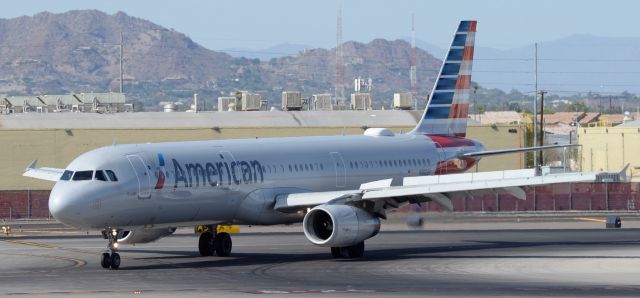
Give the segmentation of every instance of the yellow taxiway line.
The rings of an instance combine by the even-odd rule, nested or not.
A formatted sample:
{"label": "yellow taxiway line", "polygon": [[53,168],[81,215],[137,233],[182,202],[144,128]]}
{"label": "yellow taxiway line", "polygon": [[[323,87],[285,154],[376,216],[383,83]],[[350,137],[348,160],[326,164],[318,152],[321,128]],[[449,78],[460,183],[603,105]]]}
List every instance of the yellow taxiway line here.
{"label": "yellow taxiway line", "polygon": [[606,223],[606,221],[605,219],[593,218],[574,218],[574,220],[585,221],[598,222],[602,223]]}

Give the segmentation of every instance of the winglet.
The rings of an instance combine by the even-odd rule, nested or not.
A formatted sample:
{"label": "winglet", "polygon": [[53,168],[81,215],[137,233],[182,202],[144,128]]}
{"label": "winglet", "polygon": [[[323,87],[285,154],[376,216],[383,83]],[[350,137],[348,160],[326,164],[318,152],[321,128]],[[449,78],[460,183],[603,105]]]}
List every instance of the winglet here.
{"label": "winglet", "polygon": [[619,176],[622,181],[627,181],[628,177],[627,175],[627,171],[630,165],[630,163],[627,163],[623,169],[619,172]]}
{"label": "winglet", "polygon": [[29,171],[30,170],[35,169],[36,165],[38,161],[36,158],[35,160],[34,160],[29,164],[25,170],[25,171]]}

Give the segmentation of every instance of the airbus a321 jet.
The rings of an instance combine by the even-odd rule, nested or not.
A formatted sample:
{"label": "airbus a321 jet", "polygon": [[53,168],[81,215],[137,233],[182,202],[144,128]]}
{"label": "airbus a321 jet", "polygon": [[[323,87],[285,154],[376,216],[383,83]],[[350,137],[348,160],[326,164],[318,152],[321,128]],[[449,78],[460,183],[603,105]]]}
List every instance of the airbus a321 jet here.
{"label": "airbus a321 jet", "polygon": [[[466,138],[467,122],[476,21],[461,21],[457,29],[422,118],[410,133],[397,134],[386,128],[369,128],[361,135],[177,142],[146,144],[114,145],[93,150],[79,156],[64,169],[35,167],[35,160],[26,170],[23,176],[56,181],[49,198],[49,211],[60,222],[83,230],[98,229],[108,241],[107,250],[100,256],[103,268],[119,268],[121,261],[117,250],[120,244],[147,243],[172,234],[177,227],[204,225],[213,227],[200,234],[198,246],[201,256],[229,256],[233,244],[228,233],[216,233],[215,224],[272,225],[302,222],[304,234],[312,244],[331,248],[332,257],[361,257],[364,253],[364,241],[376,235],[387,210],[413,203],[433,201],[448,209],[453,208],[450,198],[488,189],[509,193],[521,199],[525,196],[522,187],[547,183],[551,176],[536,176],[533,170],[520,170],[462,174],[477,163],[483,156],[549,148],[554,146],[487,151],[480,142]],[[595,181],[594,173],[555,174],[553,182]]]}

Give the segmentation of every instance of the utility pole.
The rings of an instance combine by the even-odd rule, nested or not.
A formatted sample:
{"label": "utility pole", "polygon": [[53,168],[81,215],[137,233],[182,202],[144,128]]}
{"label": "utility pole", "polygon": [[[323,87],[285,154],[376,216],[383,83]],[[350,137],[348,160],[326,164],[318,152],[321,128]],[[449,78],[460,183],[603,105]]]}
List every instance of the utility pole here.
{"label": "utility pole", "polygon": [[612,96],[609,96],[609,114],[613,114],[612,109]]}
{"label": "utility pole", "polygon": [[[543,90],[542,90],[538,93],[540,93],[540,130],[538,135],[539,139],[539,142],[540,146],[544,146],[544,96],[547,92]],[[543,150],[538,150],[540,166],[544,163],[543,156]]]}
{"label": "utility pole", "polygon": [[[534,45],[534,70],[535,90],[534,101],[533,132],[534,133],[533,140],[533,147],[538,146],[537,141],[538,140],[537,133],[537,112],[538,106],[537,102],[538,102],[537,98],[538,94],[538,73],[537,69],[538,65],[537,60],[537,42]],[[537,154],[534,153],[533,156],[534,166],[534,170],[535,168],[537,173],[538,169],[538,159]]]}
{"label": "utility pole", "polygon": [[120,58],[120,82],[119,91],[121,95],[123,92],[123,35],[121,30],[120,33],[120,42],[119,46]]}
{"label": "utility pole", "polygon": [[335,88],[336,106],[342,106],[345,94],[344,93],[344,66],[342,42],[343,38],[342,23],[342,0],[338,0],[337,3],[336,35],[336,67]]}
{"label": "utility pole", "polygon": [[418,110],[417,82],[417,54],[416,50],[415,31],[415,20],[413,12],[412,14],[412,24],[411,39],[412,37],[411,44],[411,50],[410,73],[410,80],[412,96],[414,101],[414,110]]}
{"label": "utility pole", "polygon": [[477,85],[473,87],[475,89],[473,90],[474,96],[474,107],[475,113],[474,120],[478,121],[479,116],[478,112],[477,99],[477,93],[478,87]]}

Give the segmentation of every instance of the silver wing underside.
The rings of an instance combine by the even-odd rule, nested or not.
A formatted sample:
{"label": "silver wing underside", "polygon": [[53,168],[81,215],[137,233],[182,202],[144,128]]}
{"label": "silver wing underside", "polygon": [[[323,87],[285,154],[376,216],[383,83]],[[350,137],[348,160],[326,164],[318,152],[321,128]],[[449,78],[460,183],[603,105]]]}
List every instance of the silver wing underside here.
{"label": "silver wing underside", "polygon": [[64,169],[52,168],[46,167],[36,168],[37,160],[34,160],[25,170],[22,176],[29,177],[43,180],[54,181],[58,181],[64,172]]}
{"label": "silver wing underside", "polygon": [[552,174],[537,176],[533,169],[488,172],[410,177],[404,178],[401,186],[391,186],[391,179],[376,181],[360,185],[360,189],[354,190],[284,194],[276,197],[275,209],[282,212],[295,212],[323,204],[349,204],[359,206],[384,218],[385,210],[396,208],[407,204],[434,201],[450,212],[453,208],[451,198],[471,196],[475,193],[486,193],[487,191],[510,194],[523,201],[526,197],[523,187],[572,182],[595,182],[600,173],[594,172],[587,172]]}

